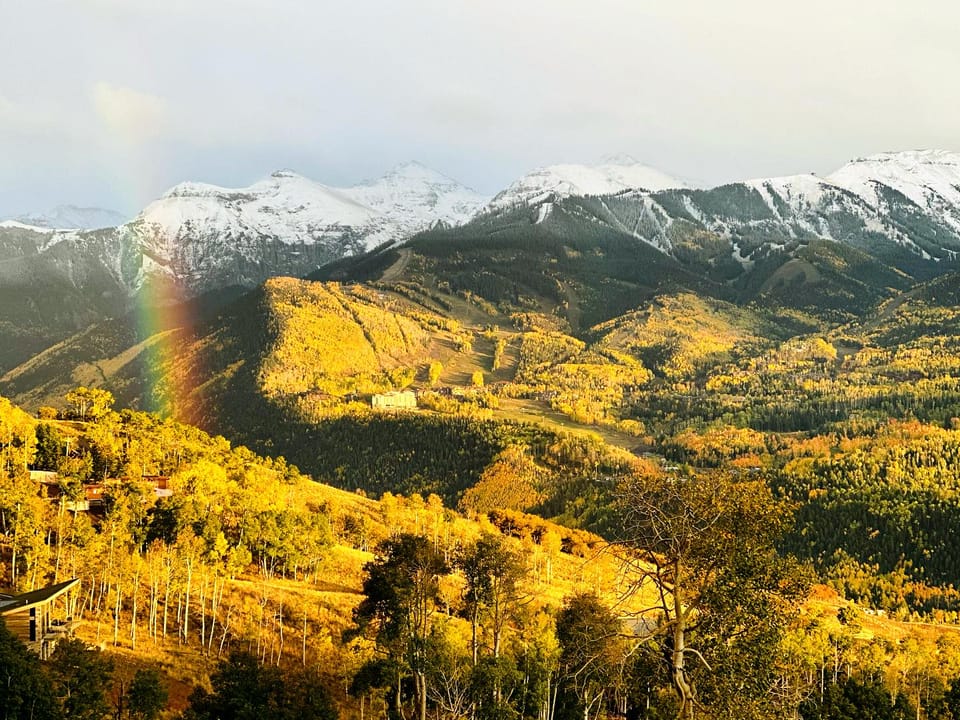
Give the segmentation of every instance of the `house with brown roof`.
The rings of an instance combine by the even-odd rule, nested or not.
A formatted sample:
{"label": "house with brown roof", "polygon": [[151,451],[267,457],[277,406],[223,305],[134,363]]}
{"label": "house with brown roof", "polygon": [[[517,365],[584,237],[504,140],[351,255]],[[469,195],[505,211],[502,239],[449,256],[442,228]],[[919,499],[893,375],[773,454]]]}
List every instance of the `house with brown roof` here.
{"label": "house with brown roof", "polygon": [[63,498],[63,508],[72,512],[101,512],[105,506],[105,498],[106,486],[102,483],[88,483],[83,485],[83,494],[73,499],[66,499],[62,490],[58,485],[47,485],[46,497],[52,500],[59,501]]}
{"label": "house with brown roof", "polygon": [[56,601],[71,590],[79,585],[79,579],[75,578],[58,584],[19,595],[0,595],[0,615],[9,631],[24,643],[43,660],[49,659],[59,639],[68,635],[72,631],[74,624],[68,614],[64,605],[57,607]]}
{"label": "house with brown roof", "polygon": [[173,493],[170,477],[158,475],[142,475],[141,480],[152,485],[157,498],[171,497]]}

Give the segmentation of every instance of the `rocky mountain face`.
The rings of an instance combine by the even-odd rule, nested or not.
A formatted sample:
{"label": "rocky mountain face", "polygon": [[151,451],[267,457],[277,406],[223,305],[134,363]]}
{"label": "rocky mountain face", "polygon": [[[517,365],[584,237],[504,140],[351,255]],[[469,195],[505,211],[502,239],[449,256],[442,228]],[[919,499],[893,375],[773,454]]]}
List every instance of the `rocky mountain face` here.
{"label": "rocky mountain face", "polygon": [[956,262],[960,248],[960,154],[937,151],[914,151],[901,153],[886,153],[852,161],[829,176],[803,175],[750,180],[709,189],[672,188],[656,191],[625,189],[615,194],[563,203],[545,195],[530,196],[526,204],[538,207],[536,221],[543,222],[553,211],[589,216],[592,222],[602,222],[683,261],[699,262],[718,279],[730,279],[773,255],[793,252],[797,247],[817,238],[849,245],[901,270],[925,276],[939,273],[938,264]]}
{"label": "rocky mountain face", "polygon": [[123,313],[130,308],[131,291],[142,274],[139,253],[111,229],[88,232],[47,230],[6,222],[0,228],[0,339],[0,371],[30,357],[63,338],[103,318]]}

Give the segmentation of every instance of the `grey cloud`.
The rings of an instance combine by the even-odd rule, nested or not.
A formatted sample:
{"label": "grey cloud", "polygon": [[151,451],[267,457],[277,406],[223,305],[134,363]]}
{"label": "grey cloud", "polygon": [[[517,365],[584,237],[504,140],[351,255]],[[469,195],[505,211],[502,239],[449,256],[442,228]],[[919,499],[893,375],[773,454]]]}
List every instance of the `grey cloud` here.
{"label": "grey cloud", "polygon": [[399,160],[416,158],[491,194],[536,164],[590,160],[622,150],[669,172],[711,183],[756,176],[830,170],[854,156],[885,150],[935,146],[960,149],[960,97],[952,89],[960,67],[960,46],[954,41],[960,10],[953,2],[835,2],[812,0],[802,3],[611,0],[490,0],[464,3],[435,0],[275,0],[34,0],[4,9],[0,32],[0,156],[0,216],[64,202],[96,203],[132,213],[173,183],[187,178],[243,186],[279,166],[291,166],[319,180],[343,184],[376,174]]}

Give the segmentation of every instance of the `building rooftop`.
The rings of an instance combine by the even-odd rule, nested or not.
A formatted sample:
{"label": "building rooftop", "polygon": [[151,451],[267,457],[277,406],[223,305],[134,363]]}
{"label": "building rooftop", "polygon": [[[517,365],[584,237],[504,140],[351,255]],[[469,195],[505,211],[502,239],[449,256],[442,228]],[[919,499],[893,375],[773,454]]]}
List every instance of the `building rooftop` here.
{"label": "building rooftop", "polygon": [[79,584],[79,577],[70,580],[23,594],[14,596],[8,596],[0,595],[0,615],[50,601]]}

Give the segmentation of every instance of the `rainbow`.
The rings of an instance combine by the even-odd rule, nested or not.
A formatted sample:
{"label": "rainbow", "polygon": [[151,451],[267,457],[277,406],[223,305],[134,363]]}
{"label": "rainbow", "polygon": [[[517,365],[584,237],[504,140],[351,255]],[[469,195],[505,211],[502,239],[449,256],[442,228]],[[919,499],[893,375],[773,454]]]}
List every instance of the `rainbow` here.
{"label": "rainbow", "polygon": [[[185,291],[184,287],[171,278],[164,281],[163,275],[148,276],[145,267],[140,267],[145,280],[135,299],[134,312],[138,354],[135,361],[140,363],[142,390],[140,403],[141,409],[181,420],[190,420],[191,397],[204,376],[196,366],[196,357],[185,357],[184,350],[193,339],[197,319],[196,304]],[[124,150],[115,160],[120,175],[126,179],[121,193],[128,197],[130,206],[142,206],[143,199],[153,197],[156,188],[165,184],[159,168],[148,162],[137,145],[120,141]],[[155,262],[145,256],[142,262],[146,264]]]}
{"label": "rainbow", "polygon": [[195,337],[196,303],[188,298],[183,288],[172,281],[165,281],[155,277],[147,280],[137,295],[135,312],[137,336],[140,352],[137,359],[142,363],[143,392],[141,404],[144,410],[156,413],[163,417],[171,417],[182,420],[190,420],[193,393],[202,381],[195,355],[186,351]]}

